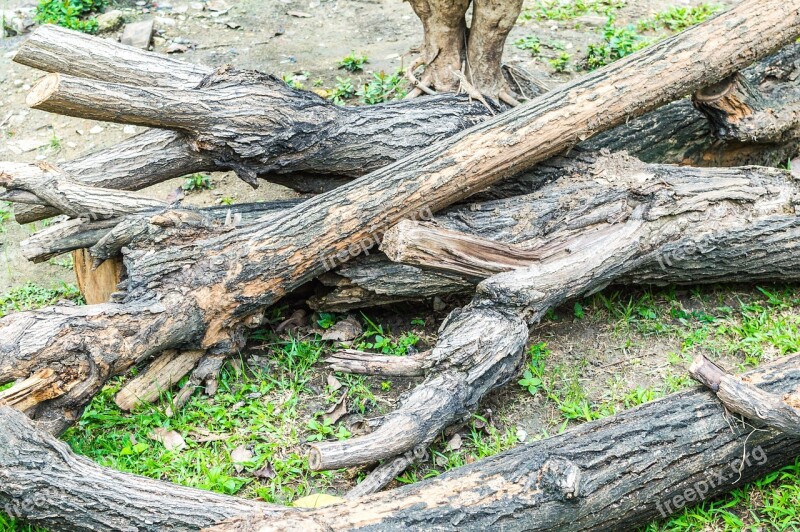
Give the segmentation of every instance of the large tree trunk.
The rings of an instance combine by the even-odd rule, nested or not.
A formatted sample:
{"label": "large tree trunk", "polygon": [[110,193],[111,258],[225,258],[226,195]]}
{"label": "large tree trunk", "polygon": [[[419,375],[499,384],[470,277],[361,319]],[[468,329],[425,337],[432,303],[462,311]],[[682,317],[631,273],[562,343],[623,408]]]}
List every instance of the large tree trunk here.
{"label": "large tree trunk", "polygon": [[[195,348],[226,354],[242,344],[246,327],[260,324],[264,309],[288,292],[374,244],[377,235],[401,220],[443,208],[575,145],[578,141],[729,75],[794,38],[800,23],[800,1],[743,2],[730,11],[539,98],[534,101],[432,145],[343,187],[316,197],[279,215],[271,215],[243,228],[221,228],[188,244],[179,229],[159,237],[158,250],[146,239],[132,242],[125,256],[128,277],[123,302],[69,310],[51,309],[7,316],[0,323],[0,381],[5,382],[51,367],[64,379],[64,395],[44,402],[36,414],[54,422],[53,430],[63,429],[65,415],[52,415],[64,404],[73,420],[107,377],[168,348]],[[248,131],[247,121],[226,109],[219,94],[243,94],[226,71],[193,91],[174,91],[162,95],[172,98],[180,92],[196,103],[207,93],[214,113],[199,120],[208,128],[199,134],[181,106],[164,111],[164,121],[186,128],[199,147],[221,145],[227,165],[269,164],[257,144],[273,136],[267,131],[247,145],[244,138],[229,135]],[[502,370],[489,374],[477,384],[462,372],[451,383],[443,372],[437,398],[445,414],[418,428],[414,437],[429,442],[432,434],[468,412],[485,392],[509,379],[516,362],[527,329],[518,312],[505,313],[488,310],[483,318],[508,330],[507,352],[495,352],[488,360]],[[76,108],[88,108],[89,94],[73,90],[88,83],[62,76],[48,79],[35,98],[42,105],[55,98]],[[150,96],[126,101],[123,96],[138,97],[138,88],[98,81],[90,86],[107,90],[108,102],[124,103],[126,121],[152,121],[159,115],[143,105]],[[475,362],[484,359],[483,350],[457,340],[442,354]],[[248,102],[268,107],[274,94],[283,94],[268,78],[258,78],[264,83],[261,102]],[[381,453],[409,451],[413,443],[407,439]],[[713,51],[706,45],[712,35],[727,35]],[[408,400],[426,402],[431,386]],[[559,293],[573,293],[584,288],[576,282]],[[531,291],[514,301],[525,306],[524,299],[536,295]],[[469,319],[450,320],[465,328]],[[486,291],[497,291],[495,284],[484,283]],[[453,386],[460,393],[449,398]]]}
{"label": "large tree trunk", "polygon": [[[534,323],[565,300],[602,289],[612,282],[683,283],[800,279],[800,267],[794,243],[800,231],[795,202],[800,189],[786,171],[761,168],[723,169],[693,169],[645,164],[616,155],[598,162],[594,169],[551,183],[513,210],[515,198],[504,200],[512,209],[497,206],[491,211],[477,211],[476,218],[493,216],[500,232],[520,237],[498,256],[495,243],[481,237],[403,221],[388,231],[384,243],[391,257],[463,274],[486,275],[501,271],[478,284],[476,297],[465,308],[454,310],[442,325],[436,346],[418,362],[427,377],[372,434],[345,441],[312,444],[311,467],[321,469],[344,467],[401,454],[420,444],[429,444],[443,429],[467,416],[488,391],[509,381],[518,370],[527,336],[526,323]],[[337,370],[348,370],[347,358],[354,358],[354,372],[369,373],[380,366],[378,357],[365,369],[359,355],[338,354],[329,361]]]}
{"label": "large tree trunk", "polygon": [[[276,108],[292,113],[314,101],[300,122],[287,122],[272,126],[277,138],[296,138],[296,127],[317,123],[317,136],[331,139],[313,148],[299,142],[286,142],[273,145],[280,167],[258,175],[260,164],[245,163],[247,173],[306,192],[324,192],[409,154],[422,147],[491,116],[491,110],[478,103],[468,104],[466,97],[448,96],[343,110],[306,93],[285,87],[286,102],[276,102]],[[685,99],[629,121],[583,144],[589,151],[624,149],[648,162],[676,163],[700,166],[756,164],[773,166],[796,154],[797,137],[784,138],[779,142],[757,143],[715,139],[706,119]],[[137,87],[155,86],[170,89],[193,89],[214,72],[209,68],[190,64],[52,26],[43,26],[33,33],[16,54],[15,61],[47,71]],[[137,190],[184,174],[229,168],[215,162],[221,155],[210,145],[198,151],[196,142],[186,133],[154,130],[133,137],[117,146],[63,164],[62,169],[74,179],[95,187]],[[793,45],[745,70],[744,76],[771,105],[778,114],[798,101],[796,61],[800,45]],[[58,213],[50,207],[18,204],[15,210],[18,223],[29,223]],[[530,181],[523,176],[487,193],[495,197],[529,192]],[[336,116],[336,127],[323,128],[316,114]],[[112,65],[117,57],[129,58],[123,66],[98,68],[96,64]],[[712,109],[715,104],[711,99],[704,109]],[[370,143],[356,142],[368,135]]]}
{"label": "large tree trunk", "polygon": [[[746,424],[730,417],[711,392],[695,388],[639,407],[506,452],[416,484],[314,510],[283,508],[179,486],[106,469],[73,454],[65,444],[35,430],[29,419],[6,407],[0,407],[0,506],[5,512],[53,530],[102,530],[117,531],[196,530],[232,517],[212,530],[260,531],[275,530],[404,530],[422,527],[449,530],[483,530],[500,527],[509,530],[627,530],[680,510],[684,504],[713,497],[793,462],[800,451],[800,440],[765,427],[755,419]],[[800,387],[800,358],[796,355],[765,366],[746,375],[748,384],[779,396]]]}

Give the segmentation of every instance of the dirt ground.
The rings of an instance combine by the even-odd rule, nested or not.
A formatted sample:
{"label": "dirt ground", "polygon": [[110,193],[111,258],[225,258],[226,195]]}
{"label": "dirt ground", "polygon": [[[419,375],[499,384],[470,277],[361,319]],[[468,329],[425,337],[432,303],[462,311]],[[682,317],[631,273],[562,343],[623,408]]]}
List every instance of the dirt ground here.
{"label": "dirt ground", "polygon": [[[172,2],[117,2],[129,21],[150,17],[156,18],[155,51],[164,51],[173,43],[188,45],[183,60],[214,66],[228,65],[292,76],[307,88],[335,86],[337,76],[348,75],[359,85],[378,71],[392,72],[409,63],[408,51],[421,43],[423,29],[407,3],[399,0],[220,0]],[[660,395],[685,386],[683,364],[701,344],[702,350],[726,357],[732,367],[743,363],[748,354],[730,328],[750,316],[739,310],[743,301],[762,301],[764,294],[751,287],[747,288],[618,292],[606,291],[600,296],[559,310],[532,332],[531,344],[546,342],[550,360],[561,369],[551,377],[566,389],[574,384],[585,388],[585,400],[595,405],[606,401],[636,405],[635,390],[654,390]],[[0,40],[0,159],[25,162],[46,161],[57,164],[85,152],[110,146],[138,132],[141,128],[65,117],[27,109],[23,100],[41,73],[10,61],[23,36]],[[571,20],[520,20],[509,37],[505,53],[506,62],[526,68],[554,85],[578,75],[575,64],[597,40],[606,18],[592,13]],[[518,386],[509,386],[485,400],[480,415],[492,411],[515,431],[518,440],[563,428],[564,419],[582,421],[581,415],[563,417],[564,409],[540,395],[521,393]],[[58,281],[75,282],[69,262],[58,259],[32,266],[19,255],[19,242],[34,230],[8,221],[0,235],[0,294],[29,280],[46,286]],[[226,197],[238,202],[295,197],[295,192],[266,183],[254,191],[230,173],[214,173],[212,189],[187,194],[186,203],[209,206]],[[698,1],[629,0],[626,6],[615,11],[617,23],[633,22],[672,5],[698,5]],[[336,64],[351,51],[369,56],[364,73],[346,74]],[[539,59],[514,45],[517,40],[535,34],[543,44]],[[31,11],[36,3],[23,0],[0,0],[0,9]],[[164,198],[184,181],[179,179],[148,189],[154,196]],[[797,300],[794,292],[776,312],[776,321],[792,314]],[[565,72],[558,72],[549,61],[566,51],[573,57]],[[758,356],[766,361],[784,350],[769,343]],[[565,405],[569,391],[561,392]],[[724,323],[722,330],[709,324]],[[386,394],[388,404],[395,394]]]}

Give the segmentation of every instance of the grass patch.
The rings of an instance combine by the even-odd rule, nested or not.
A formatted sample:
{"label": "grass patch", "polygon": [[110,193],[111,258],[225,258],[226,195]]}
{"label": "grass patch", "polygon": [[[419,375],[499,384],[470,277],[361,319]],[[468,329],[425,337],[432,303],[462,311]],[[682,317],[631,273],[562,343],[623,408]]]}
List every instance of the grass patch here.
{"label": "grass patch", "polygon": [[72,301],[77,304],[82,304],[83,300],[77,287],[70,284],[62,283],[52,288],[46,288],[29,282],[4,294],[0,295],[0,318],[12,312],[34,309],[54,304],[62,300]]}
{"label": "grass patch", "polygon": [[525,20],[552,21],[564,21],[573,19],[586,14],[593,13],[606,15],[610,14],[613,10],[621,8],[625,6],[625,2],[620,0],[541,0],[532,7],[523,10],[521,17]]}
{"label": "grass patch", "polygon": [[108,4],[107,0],[41,0],[36,7],[35,20],[42,24],[56,24],[71,29],[93,34],[97,32],[98,26],[97,20],[90,16],[103,10]]}
{"label": "grass patch", "polygon": [[674,6],[659,12],[648,18],[622,26],[616,26],[614,18],[610,14],[608,22],[602,29],[602,41],[588,45],[587,56],[583,64],[586,69],[593,70],[614,62],[668,36],[668,32],[678,32],[702,22],[722,10],[722,6],[711,4],[701,4],[694,7],[686,7]]}

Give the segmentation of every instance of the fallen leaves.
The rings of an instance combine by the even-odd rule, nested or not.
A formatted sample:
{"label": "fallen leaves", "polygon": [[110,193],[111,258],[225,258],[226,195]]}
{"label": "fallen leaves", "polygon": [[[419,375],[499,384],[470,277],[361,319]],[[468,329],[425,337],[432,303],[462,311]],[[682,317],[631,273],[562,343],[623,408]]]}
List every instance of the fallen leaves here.
{"label": "fallen leaves", "polygon": [[325,331],[322,335],[321,339],[327,341],[350,342],[362,334],[362,327],[358,320],[352,316],[349,316],[345,319],[340,321]]}
{"label": "fallen leaves", "polygon": [[241,473],[247,463],[251,462],[253,460],[254,456],[253,452],[245,445],[240,445],[231,452],[231,460],[237,473]]}
{"label": "fallen leaves", "polygon": [[148,438],[163,444],[166,450],[171,451],[180,451],[186,448],[186,443],[183,437],[178,432],[161,427],[154,429],[152,432],[148,434]]}
{"label": "fallen leaves", "polygon": [[330,408],[326,411],[323,417],[325,422],[331,425],[335,423],[345,415],[347,414],[347,410],[346,399],[348,390],[345,388],[339,400]]}

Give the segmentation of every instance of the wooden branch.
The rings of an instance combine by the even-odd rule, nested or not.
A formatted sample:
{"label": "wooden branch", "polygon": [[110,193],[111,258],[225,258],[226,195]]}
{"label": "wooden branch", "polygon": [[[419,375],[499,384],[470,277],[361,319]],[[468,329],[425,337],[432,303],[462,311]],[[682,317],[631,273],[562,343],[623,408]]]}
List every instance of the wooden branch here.
{"label": "wooden branch", "polygon": [[403,357],[383,355],[361,351],[346,349],[335,352],[323,359],[324,363],[329,365],[331,370],[355,374],[386,376],[401,376],[406,377],[421,376],[434,363],[430,359],[430,352],[425,352]]}
{"label": "wooden branch", "polygon": [[[772,169],[720,169],[713,171],[644,164],[618,154],[595,168],[614,169],[602,174],[594,171],[547,185],[522,205],[524,212],[537,214],[526,217],[501,205],[472,211],[475,216],[455,218],[460,223],[478,230],[496,228],[540,252],[540,260],[529,266],[497,274],[478,284],[476,298],[465,308],[456,310],[441,328],[439,340],[429,359],[436,361],[426,373],[428,379],[412,392],[412,397],[434,396],[449,383],[448,402],[425,399],[401,403],[397,412],[385,416],[383,425],[369,435],[340,442],[318,443],[311,448],[311,467],[349,466],[348,458],[362,460],[373,454],[383,460],[389,450],[398,454],[411,448],[395,435],[399,430],[422,438],[415,443],[428,443],[449,424],[456,423],[487,391],[512,378],[518,367],[527,337],[525,322],[536,323],[546,312],[572,298],[594,292],[613,282],[715,282],[752,276],[783,280],[800,277],[792,241],[800,235],[800,220],[794,215],[797,184],[783,171]],[[462,352],[463,342],[470,342],[469,352]],[[488,226],[473,222],[485,216]]]}
{"label": "wooden branch", "polygon": [[746,143],[780,143],[800,135],[797,129],[800,124],[800,89],[778,91],[770,97],[766,97],[743,76],[737,74],[695,93],[693,101],[696,107],[708,117],[714,133],[718,138]]}
{"label": "wooden branch", "polygon": [[[316,197],[279,215],[202,240],[157,249],[145,239],[133,243],[125,255],[128,276],[123,305],[97,306],[92,329],[66,326],[63,335],[42,310],[34,322],[28,312],[8,316],[0,321],[0,380],[7,379],[5,368],[29,368],[31,374],[68,350],[72,361],[93,359],[88,346],[103,345],[104,326],[129,331],[134,340],[121,349],[125,364],[110,357],[102,367],[113,370],[170,348],[207,349],[217,353],[231,352],[244,342],[246,327],[261,320],[264,308],[314,277],[357,254],[374,241],[376,234],[404,219],[439,210],[570,147],[585,138],[739,70],[753,60],[794,39],[800,23],[800,0],[748,0],[715,18],[636,53],[520,107],[432,145],[352,183]],[[474,320],[451,320],[451,329],[442,333],[441,356],[449,369],[410,395],[407,415],[400,406],[398,421],[383,426],[409,429],[410,436],[372,456],[374,460],[394,456],[432,439],[441,428],[467,415],[486,391],[512,378],[527,332],[526,323],[513,298],[501,298],[502,285],[484,282],[481,297],[497,302],[502,310],[474,307],[481,323],[496,324],[500,339],[481,334]],[[636,231],[632,224],[606,234],[606,249],[620,249]],[[537,311],[560,296],[592,288],[577,280],[568,287],[534,301]],[[21,350],[6,333],[10,326],[40,339]],[[597,268],[585,271],[613,276],[627,269],[589,262]],[[255,158],[252,145],[228,146],[243,159]],[[537,294],[530,285],[518,301],[523,306]],[[158,314],[141,313],[141,307],[158,300]],[[712,50],[707,44],[711,35],[727,36]],[[442,408],[421,420],[417,414],[437,404]],[[204,85],[226,84],[230,71]],[[318,462],[332,464],[347,462],[350,458],[323,459]],[[496,344],[496,353],[484,353],[489,339]],[[268,81],[266,90],[286,90]],[[486,341],[463,345],[465,338]],[[21,366],[18,360],[35,361]]]}
{"label": "wooden branch", "polygon": [[541,258],[541,252],[534,250],[527,250],[517,246],[509,245],[457,231],[437,227],[433,224],[404,220],[397,224],[386,232],[382,240],[380,248],[390,260],[416,266],[421,266],[454,274],[483,278],[499,272],[526,266]]}
{"label": "wooden branch", "polygon": [[12,61],[47,72],[61,73],[76,77],[145,87],[190,88],[197,86],[205,77],[213,72],[211,68],[181,61],[169,56],[145,51],[107,39],[95,38],[53,25],[44,25],[39,27],[23,41],[14,56]]}
{"label": "wooden branch", "polygon": [[[714,497],[794,462],[800,451],[800,439],[775,431],[755,430],[726,422],[722,405],[707,391],[699,388],[673,395],[598,421],[586,423],[557,436],[524,445],[430,479],[376,495],[313,510],[279,507],[153,480],[108,469],[76,455],[62,442],[35,430],[31,421],[12,409],[0,406],[0,505],[6,513],[52,530],[166,530],[187,531],[210,526],[226,517],[230,519],[209,530],[217,531],[310,530],[346,530],[370,528],[399,531],[424,527],[477,531],[497,527],[499,515],[503,526],[514,529],[539,530],[626,530],[681,510],[685,504]],[[774,395],[800,386],[800,356],[796,355],[765,365],[747,375],[748,382]]]}
{"label": "wooden branch", "polygon": [[136,86],[105,82],[55,73],[50,73],[35,84],[25,101],[30,108],[71,116],[96,120],[156,127],[192,130],[202,122],[210,109],[198,100],[196,91],[168,88],[141,88]]}
{"label": "wooden branch", "polygon": [[392,459],[389,459],[372,470],[366,478],[345,494],[346,499],[355,499],[378,492],[395,479],[412,465],[424,459],[427,455],[427,451],[425,446],[419,446],[414,449]]}
{"label": "wooden branch", "polygon": [[702,355],[698,355],[691,364],[689,372],[693,378],[714,392],[727,409],[740,414],[751,420],[759,420],[769,427],[800,438],[800,401],[798,401],[797,390],[783,395],[772,394],[757,387],[745,379],[729,375],[725,371]]}
{"label": "wooden branch", "polygon": [[282,512],[280,508],[249,500],[232,497],[205,490],[194,489],[101,467],[84,457],[75,455],[65,443],[35,429],[29,419],[11,408],[0,405],[0,506],[6,514],[55,530],[90,531],[156,530],[195,531],[220,521],[225,518],[257,511]]}
{"label": "wooden branch", "polygon": [[162,392],[168,390],[193,369],[205,352],[197,350],[184,351],[170,350],[163,353],[148,366],[146,370],[129,381],[125,385],[115,396],[115,401],[118,407],[125,411],[130,411],[140,404],[147,402],[151,403],[157,400]]}
{"label": "wooden branch", "polygon": [[[589,422],[552,437],[522,445],[495,456],[446,472],[436,477],[371,496],[304,512],[298,515],[243,516],[209,528],[209,532],[248,532],[285,529],[320,530],[413,530],[418,528],[469,531],[501,529],[540,531],[635,530],[653,520],[681,511],[685,506],[713,498],[794,462],[800,451],[800,439],[778,432],[728,424],[722,407],[707,390],[696,388],[653,401],[598,421]],[[780,394],[800,386],[800,356],[795,355],[764,366],[746,375],[750,382],[769,393]]]}
{"label": "wooden branch", "polygon": [[144,195],[131,192],[87,186],[71,179],[60,169],[46,163],[32,164],[0,162],[0,185],[9,189],[17,189],[35,194],[44,203],[76,218],[81,217],[96,220],[120,216],[139,212],[166,208],[168,204]]}

